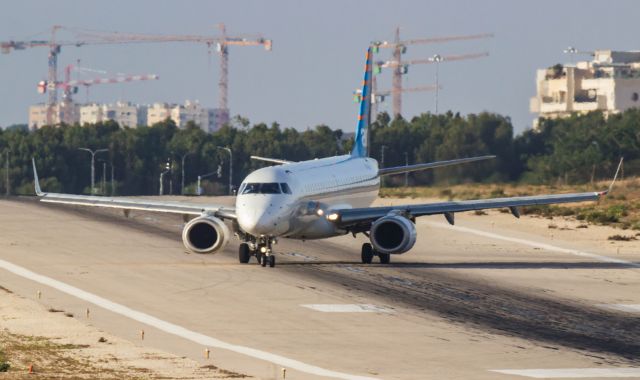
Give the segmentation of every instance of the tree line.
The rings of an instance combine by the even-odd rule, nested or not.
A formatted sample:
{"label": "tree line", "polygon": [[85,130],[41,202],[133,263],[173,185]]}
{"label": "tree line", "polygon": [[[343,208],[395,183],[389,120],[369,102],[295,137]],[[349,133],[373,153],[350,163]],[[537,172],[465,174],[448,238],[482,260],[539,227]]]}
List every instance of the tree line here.
{"label": "tree line", "polygon": [[[206,133],[193,123],[179,129],[171,119],[148,127],[128,128],[111,121],[89,125],[63,125],[30,131],[20,126],[0,130],[0,149],[2,166],[0,184],[3,191],[9,186],[12,194],[33,194],[32,157],[36,159],[43,189],[52,192],[91,193],[91,154],[79,148],[109,150],[96,155],[96,189],[100,193],[123,195],[141,195],[158,194],[160,173],[164,172],[164,193],[181,194],[182,166],[184,161],[186,194],[195,194],[197,176],[210,175],[202,182],[207,194],[224,194],[227,190],[230,166],[228,151],[220,148],[231,148],[233,162],[233,184],[237,187],[245,176],[266,163],[249,159],[253,155],[297,161],[349,153],[353,142],[352,134],[321,125],[302,131],[291,128],[282,128],[278,123],[251,125],[247,119],[236,117],[232,122],[213,133]],[[560,119],[540,119],[538,130],[528,130],[515,137],[509,117],[487,112],[463,116],[452,112],[441,114],[424,113],[409,120],[401,118],[391,119],[387,113],[380,113],[369,131],[369,154],[386,167],[490,154],[497,155],[496,159],[477,163],[414,173],[408,178],[411,185],[449,184],[470,181],[482,182],[519,181],[538,184],[548,183],[582,183],[610,177],[620,156],[624,156],[626,173],[634,176],[640,168],[640,109],[606,117],[600,112]],[[387,177],[385,186],[400,186],[404,184],[405,176]],[[6,168],[7,156],[9,160],[8,183]]]}

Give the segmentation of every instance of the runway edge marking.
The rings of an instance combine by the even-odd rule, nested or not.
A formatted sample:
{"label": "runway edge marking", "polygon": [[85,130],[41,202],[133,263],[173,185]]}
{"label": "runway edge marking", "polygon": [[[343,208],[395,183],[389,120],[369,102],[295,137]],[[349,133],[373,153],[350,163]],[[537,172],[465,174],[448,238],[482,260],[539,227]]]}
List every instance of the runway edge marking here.
{"label": "runway edge marking", "polygon": [[640,268],[640,264],[625,260],[618,259],[610,257],[573,249],[564,248],[540,242],[533,241],[514,237],[510,237],[493,233],[461,226],[454,226],[446,225],[434,222],[426,222],[427,225],[438,228],[447,229],[455,231],[465,232],[476,235],[510,242],[537,248],[553,251],[571,254],[572,255],[591,258],[602,262],[622,264],[634,268]]}
{"label": "runway edge marking", "polygon": [[581,368],[547,369],[524,369],[520,370],[510,369],[491,370],[489,371],[508,375],[514,375],[532,378],[541,378],[545,379],[554,378],[625,378],[640,377],[640,368],[635,368],[630,367],[626,368]]}
{"label": "runway edge marking", "polygon": [[597,304],[596,306],[607,309],[614,310],[622,311],[632,313],[640,313],[640,304]]}
{"label": "runway edge marking", "polygon": [[276,364],[287,368],[314,375],[347,380],[380,380],[377,378],[354,375],[329,370],[275,354],[244,346],[228,343],[206,335],[189,330],[183,327],[160,319],[145,313],[138,311],[54,279],[34,272],[10,262],[0,259],[0,267],[14,274],[50,287],[115,313],[156,328],[167,333],[186,339],[204,346],[223,349]]}

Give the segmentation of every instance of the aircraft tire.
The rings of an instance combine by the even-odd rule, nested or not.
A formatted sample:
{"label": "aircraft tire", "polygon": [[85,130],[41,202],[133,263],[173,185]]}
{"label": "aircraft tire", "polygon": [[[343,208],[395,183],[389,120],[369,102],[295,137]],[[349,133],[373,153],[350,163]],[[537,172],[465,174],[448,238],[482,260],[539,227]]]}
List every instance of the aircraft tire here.
{"label": "aircraft tire", "polygon": [[392,255],[388,254],[378,253],[378,254],[380,261],[381,264],[389,264],[390,262],[390,256]]}
{"label": "aircraft tire", "polygon": [[268,256],[269,263],[269,267],[273,268],[275,266],[276,260],[275,256],[273,255],[269,255],[271,256]]}
{"label": "aircraft tire", "polygon": [[361,255],[361,259],[363,264],[370,264],[372,261],[374,254],[372,246],[370,243],[364,243],[362,246]]}
{"label": "aircraft tire", "polygon": [[239,262],[243,264],[245,264],[249,262],[251,255],[251,253],[248,244],[244,243],[241,243],[239,247]]}

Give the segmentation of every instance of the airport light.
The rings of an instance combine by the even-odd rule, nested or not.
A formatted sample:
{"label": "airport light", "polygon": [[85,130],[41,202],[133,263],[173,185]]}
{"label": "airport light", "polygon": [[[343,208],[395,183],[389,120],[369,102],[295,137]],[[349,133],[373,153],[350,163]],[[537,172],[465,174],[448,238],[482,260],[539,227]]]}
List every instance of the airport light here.
{"label": "airport light", "polygon": [[115,192],[114,189],[114,166],[112,161],[101,160],[97,160],[103,163],[103,190],[106,194],[106,184],[105,186],[106,178],[106,164],[110,165],[111,169],[110,178],[110,186],[111,188],[110,195],[113,196]]}
{"label": "airport light", "polygon": [[[408,152],[405,151],[404,153],[405,155],[405,166],[408,166],[409,164],[408,156]],[[408,187],[408,178],[409,172],[405,172],[405,187]]]}
{"label": "airport light", "polygon": [[185,189],[185,160],[187,156],[194,154],[193,152],[188,152],[181,156],[181,195],[185,195],[184,187]]}
{"label": "airport light", "polygon": [[200,175],[197,178],[197,185],[196,194],[198,195],[202,195],[201,180],[205,178],[210,177],[214,175],[216,175],[220,176],[219,173],[218,169],[217,171],[211,172],[206,174]]}
{"label": "airport light", "polygon": [[216,146],[217,150],[218,149],[224,150],[228,152],[230,157],[229,160],[230,164],[229,175],[229,195],[233,195],[233,186],[232,182],[233,178],[232,151],[230,148],[226,147]]}
{"label": "airport light", "polygon": [[171,165],[170,158],[168,158],[166,163],[165,166],[165,170],[161,172],[159,182],[159,195],[163,195],[163,178],[165,174],[170,172],[171,170]]}
{"label": "airport light", "polygon": [[6,196],[8,197],[10,194],[10,179],[9,175],[10,159],[10,153],[11,151],[12,150],[8,149],[4,152],[6,153],[5,168],[6,173],[5,171],[6,179],[5,177]]}
{"label": "airport light", "polygon": [[102,149],[92,150],[88,148],[77,148],[80,150],[86,151],[90,153],[92,157],[91,158],[91,195],[95,194],[95,155],[102,152],[106,152],[110,150],[108,149]]}
{"label": "airport light", "polygon": [[575,54],[577,54],[579,53],[578,49],[572,46],[568,46],[567,48],[562,51],[566,54],[570,54],[571,59],[571,63],[574,63],[575,59]]}
{"label": "airport light", "polygon": [[[388,147],[384,145],[381,145],[381,161],[380,168],[384,168],[385,154],[385,149]],[[384,187],[384,177],[382,177],[380,182],[380,186],[383,187]]]}
{"label": "airport light", "polygon": [[441,55],[437,54],[436,54],[428,59],[430,62],[434,62],[436,65],[435,86],[436,84],[435,93],[435,114],[438,114],[438,107],[439,85],[439,63],[443,61],[444,59]]}

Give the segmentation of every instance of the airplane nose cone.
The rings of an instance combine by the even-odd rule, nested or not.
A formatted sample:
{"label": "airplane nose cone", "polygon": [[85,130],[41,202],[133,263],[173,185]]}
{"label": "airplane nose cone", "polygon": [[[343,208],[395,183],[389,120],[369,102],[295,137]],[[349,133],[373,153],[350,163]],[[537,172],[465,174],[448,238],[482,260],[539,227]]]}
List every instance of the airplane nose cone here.
{"label": "airplane nose cone", "polygon": [[276,226],[275,220],[269,214],[257,215],[247,215],[239,216],[238,221],[239,225],[244,231],[249,233],[253,235],[267,235],[272,234]]}

